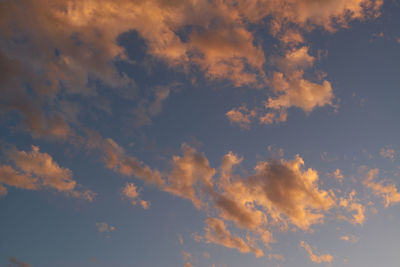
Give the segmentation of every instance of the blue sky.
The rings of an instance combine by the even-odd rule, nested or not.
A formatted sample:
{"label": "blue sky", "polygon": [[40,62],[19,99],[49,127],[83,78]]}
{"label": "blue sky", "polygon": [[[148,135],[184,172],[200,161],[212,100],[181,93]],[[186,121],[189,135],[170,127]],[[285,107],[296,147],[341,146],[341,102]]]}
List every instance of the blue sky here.
{"label": "blue sky", "polygon": [[0,64],[1,68],[0,133],[0,266],[139,266],[230,267],[253,266],[289,267],[296,266],[397,266],[400,259],[398,251],[400,208],[399,116],[400,6],[398,1],[357,0],[337,1],[274,0],[270,1],[99,1],[6,1],[0,1]]}

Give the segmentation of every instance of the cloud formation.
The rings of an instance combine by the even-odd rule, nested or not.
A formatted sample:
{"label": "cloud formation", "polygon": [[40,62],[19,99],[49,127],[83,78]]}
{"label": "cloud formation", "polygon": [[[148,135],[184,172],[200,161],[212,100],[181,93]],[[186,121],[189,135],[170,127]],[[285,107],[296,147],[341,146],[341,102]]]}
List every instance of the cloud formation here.
{"label": "cloud formation", "polygon": [[389,206],[400,202],[400,193],[397,188],[395,184],[387,184],[385,185],[383,181],[381,181],[375,182],[375,181],[379,174],[379,169],[375,168],[376,169],[368,169],[366,166],[362,167],[360,171],[364,173],[365,173],[365,178],[363,181],[363,183],[366,187],[371,189],[375,195],[382,197],[384,200],[384,205],[385,207],[389,207]]}
{"label": "cloud formation", "polygon": [[107,233],[110,232],[116,231],[116,228],[113,226],[106,224],[108,223],[102,222],[97,222],[96,225],[98,231],[102,233],[107,232]]}
{"label": "cloud formation", "polygon": [[[50,188],[74,197],[85,199],[92,202],[97,194],[90,190],[82,191],[75,190],[78,186],[77,182],[73,179],[71,170],[59,166],[49,154],[40,152],[38,146],[32,146],[32,151],[28,152],[24,151],[20,151],[14,148],[10,150],[6,153],[8,159],[13,163],[14,167],[10,165],[4,165],[0,166],[0,184],[6,185],[29,190],[37,190],[43,188]],[[3,186],[1,191],[4,196],[7,192]]]}
{"label": "cloud formation", "polygon": [[305,249],[309,256],[311,261],[315,263],[321,263],[325,262],[330,263],[334,260],[334,258],[331,254],[327,254],[317,255],[313,253],[312,249],[308,243],[304,241],[301,241],[300,243],[300,247],[302,247]]}
{"label": "cloud formation", "polygon": [[206,221],[207,225],[205,228],[205,236],[206,242],[210,243],[214,243],[230,248],[234,248],[238,250],[243,253],[247,253],[252,252],[258,257],[260,257],[264,255],[263,251],[257,248],[253,247],[247,243],[241,238],[238,236],[232,235],[230,231],[226,227],[225,223],[220,219],[208,217]]}
{"label": "cloud formation", "polygon": [[144,209],[148,209],[150,206],[150,202],[148,201],[143,200],[140,198],[138,190],[136,186],[132,183],[126,183],[126,185],[122,188],[121,193],[122,197],[128,199],[132,204],[133,205],[137,205],[137,204],[141,205]]}

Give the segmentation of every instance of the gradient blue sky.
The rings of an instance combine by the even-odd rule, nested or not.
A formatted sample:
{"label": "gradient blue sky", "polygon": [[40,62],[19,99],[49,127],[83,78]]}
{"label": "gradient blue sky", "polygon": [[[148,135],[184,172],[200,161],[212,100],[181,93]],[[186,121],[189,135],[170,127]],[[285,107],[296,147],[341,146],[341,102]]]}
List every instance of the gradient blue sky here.
{"label": "gradient blue sky", "polygon": [[[235,267],[250,266],[293,267],[310,266],[399,267],[400,175],[399,144],[400,86],[400,3],[396,1],[351,0],[195,1],[120,1],[0,0],[0,146],[0,266],[118,266],[152,267],[157,266]],[[263,241],[261,233],[268,233],[269,239]],[[229,160],[234,166],[232,170],[226,164]]]}

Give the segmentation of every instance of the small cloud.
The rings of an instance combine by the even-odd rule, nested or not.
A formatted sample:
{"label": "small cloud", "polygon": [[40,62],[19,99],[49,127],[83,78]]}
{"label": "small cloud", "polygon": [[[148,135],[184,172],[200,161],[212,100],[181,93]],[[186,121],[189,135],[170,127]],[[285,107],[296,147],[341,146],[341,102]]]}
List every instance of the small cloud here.
{"label": "small cloud", "polygon": [[269,260],[272,260],[273,259],[277,261],[284,261],[285,259],[285,257],[283,255],[279,254],[269,254],[268,257]]}
{"label": "small cloud", "polygon": [[113,226],[106,224],[108,223],[102,222],[97,222],[96,225],[98,232],[104,233],[108,233],[111,232],[116,231],[116,228]]}
{"label": "small cloud", "polygon": [[339,168],[335,169],[335,171],[331,173],[327,173],[328,178],[329,177],[332,177],[341,183],[342,182],[343,182],[344,177],[342,173],[341,169],[337,169]]}
{"label": "small cloud", "polygon": [[330,263],[332,262],[334,258],[333,257],[331,254],[327,254],[317,255],[313,253],[312,249],[307,242],[303,241],[300,242],[300,247],[302,247],[306,250],[309,255],[311,261],[315,263],[321,263],[325,262]]}
{"label": "small cloud", "polygon": [[144,209],[148,209],[150,206],[150,201],[146,201],[141,199],[139,195],[139,192],[136,186],[132,183],[127,183],[122,189],[121,195],[123,196],[121,197],[128,199],[131,203],[133,205],[139,205],[143,207]]}
{"label": "small cloud", "polygon": [[254,110],[250,110],[245,106],[247,105],[243,105],[238,108],[234,108],[227,112],[226,111],[226,115],[231,123],[231,124],[238,125],[240,128],[245,129],[250,129],[251,119],[257,115],[256,111]]}
{"label": "small cloud", "polygon": [[18,260],[17,258],[10,256],[9,259],[9,267],[34,267],[28,263],[23,262]]}
{"label": "small cloud", "polygon": [[386,158],[391,159],[393,161],[395,157],[396,153],[394,149],[387,146],[388,147],[385,147],[381,149],[379,154],[383,157]]}
{"label": "small cloud", "polygon": [[342,236],[338,239],[345,241],[353,243],[357,243],[359,240],[359,238],[353,235],[344,235],[346,236]]}

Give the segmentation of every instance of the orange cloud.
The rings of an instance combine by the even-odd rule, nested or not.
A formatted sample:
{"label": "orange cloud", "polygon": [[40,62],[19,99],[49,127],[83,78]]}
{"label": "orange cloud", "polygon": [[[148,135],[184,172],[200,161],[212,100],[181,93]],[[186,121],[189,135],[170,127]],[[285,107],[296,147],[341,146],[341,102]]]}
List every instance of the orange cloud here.
{"label": "orange cloud", "polygon": [[243,105],[238,108],[234,108],[227,112],[226,115],[232,124],[236,124],[240,126],[243,129],[249,129],[250,127],[251,122],[251,118],[256,116],[256,111],[254,110],[249,111],[247,107]]}
{"label": "orange cloud", "polygon": [[226,229],[226,226],[222,220],[216,218],[212,218],[208,217],[206,221],[207,225],[205,228],[206,233],[205,238],[207,243],[213,243],[221,245],[230,248],[234,248],[238,250],[243,253],[247,253],[252,252],[258,257],[260,257],[264,255],[262,250],[251,246],[245,242],[242,238],[232,235],[230,231]]}
{"label": "orange cloud", "polygon": [[[90,190],[82,191],[76,191],[77,183],[72,177],[72,173],[69,169],[60,167],[49,154],[40,152],[38,146],[32,146],[32,151],[30,152],[20,151],[16,149],[12,149],[6,153],[8,158],[15,166],[15,170],[12,166],[6,165],[0,166],[0,184],[4,184],[20,188],[32,190],[37,190],[43,187],[55,189],[60,192],[64,192],[68,195],[79,198],[83,198],[88,200],[93,201],[96,194]],[[3,189],[3,194],[5,194],[7,190]]]}
{"label": "orange cloud", "polygon": [[106,224],[108,223],[102,222],[97,222],[96,225],[98,231],[103,233],[104,232],[111,232],[116,231],[116,228],[113,226]]}
{"label": "orange cloud", "polygon": [[118,145],[115,141],[110,138],[105,139],[97,133],[93,131],[87,131],[88,138],[85,140],[87,148],[100,150],[103,154],[104,158],[103,158],[107,168],[113,169],[115,171],[127,176],[134,176],[143,180],[148,183],[161,187],[163,186],[165,182],[162,178],[161,173],[157,170],[153,170],[148,166],[145,165],[134,157],[127,155],[122,147]]}
{"label": "orange cloud", "polygon": [[384,185],[383,181],[377,182],[374,181],[377,177],[379,174],[379,169],[372,169],[368,170],[368,168],[364,166],[361,169],[362,172],[366,172],[366,177],[363,182],[363,183],[366,187],[371,189],[375,195],[380,196],[384,199],[384,207],[388,207],[393,204],[398,203],[400,202],[400,193],[399,193],[397,188],[394,184],[390,184]]}
{"label": "orange cloud", "polygon": [[313,253],[312,249],[307,242],[303,241],[300,242],[300,247],[302,247],[306,250],[309,255],[311,261],[315,263],[321,263],[325,262],[330,263],[334,260],[334,257],[330,254],[317,255]]}
{"label": "orange cloud", "polygon": [[270,82],[274,93],[278,96],[269,98],[266,104],[267,108],[275,109],[279,110],[291,107],[297,107],[303,109],[307,114],[317,107],[322,107],[326,105],[332,105],[333,93],[331,85],[328,81],[324,81],[320,84],[304,79],[304,69],[311,67],[313,65],[315,58],[308,53],[308,47],[301,47],[301,48],[289,50],[284,57],[278,60],[277,64],[280,71],[274,73]]}
{"label": "orange cloud", "polygon": [[182,144],[183,157],[173,156],[172,163],[172,170],[169,174],[167,184],[164,190],[172,194],[191,200],[198,209],[203,204],[196,194],[195,187],[198,183],[206,190],[210,190],[213,186],[212,178],[216,170],[210,167],[208,159],[203,154],[198,152],[193,148],[185,144]]}
{"label": "orange cloud", "polygon": [[150,202],[148,201],[143,200],[140,198],[138,190],[136,186],[132,183],[127,183],[122,189],[121,193],[124,198],[129,199],[132,204],[135,205],[140,204],[144,209],[148,209],[150,206]]}
{"label": "orange cloud", "polygon": [[354,189],[350,194],[348,198],[340,198],[339,204],[340,206],[345,208],[348,212],[355,212],[352,218],[350,219],[346,217],[342,216],[339,216],[339,218],[344,219],[348,221],[353,224],[358,224],[362,225],[364,222],[366,218],[365,217],[365,207],[360,203],[359,203],[357,198],[355,198],[356,193]]}

